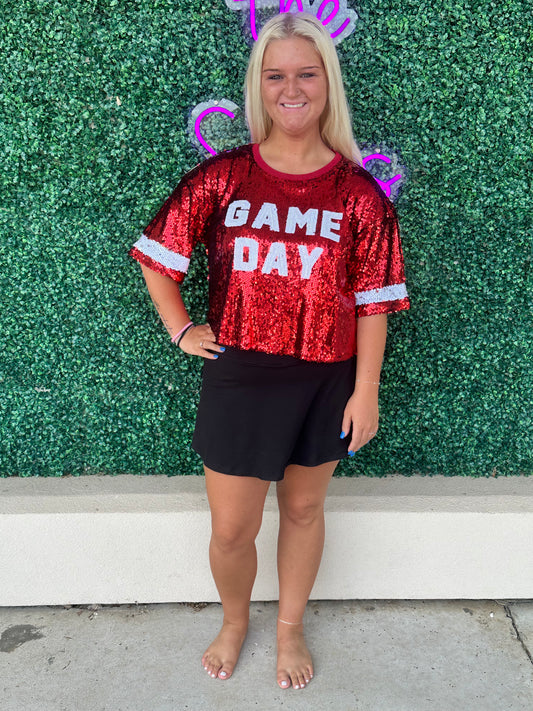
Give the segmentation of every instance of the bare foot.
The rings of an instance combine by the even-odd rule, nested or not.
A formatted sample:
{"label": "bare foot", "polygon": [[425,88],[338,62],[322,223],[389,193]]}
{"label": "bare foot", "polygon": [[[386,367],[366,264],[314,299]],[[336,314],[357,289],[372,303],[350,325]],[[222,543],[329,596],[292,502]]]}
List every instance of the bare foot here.
{"label": "bare foot", "polygon": [[303,631],[303,623],[296,625],[291,625],[278,621],[278,654],[277,677],[279,686],[283,689],[289,688],[300,689],[304,688],[313,677],[313,668],[311,656],[305,642]]}
{"label": "bare foot", "polygon": [[208,673],[212,678],[227,679],[231,676],[238,659],[242,645],[246,636],[248,622],[241,624],[224,622],[218,635],[203,655],[202,660],[202,664]]}

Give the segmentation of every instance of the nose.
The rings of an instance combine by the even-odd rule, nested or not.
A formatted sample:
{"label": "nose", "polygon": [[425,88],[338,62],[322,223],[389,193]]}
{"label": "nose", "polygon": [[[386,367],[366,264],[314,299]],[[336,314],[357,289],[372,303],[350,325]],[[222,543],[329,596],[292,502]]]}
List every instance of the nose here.
{"label": "nose", "polygon": [[284,88],[284,92],[288,98],[296,97],[300,93],[300,89],[296,78],[287,78],[286,83]]}

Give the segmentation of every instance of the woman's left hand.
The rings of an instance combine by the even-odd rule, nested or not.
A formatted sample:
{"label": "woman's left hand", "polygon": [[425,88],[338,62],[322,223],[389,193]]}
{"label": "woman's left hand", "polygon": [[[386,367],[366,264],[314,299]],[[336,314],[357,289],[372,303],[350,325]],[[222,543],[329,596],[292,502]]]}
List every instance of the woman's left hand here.
{"label": "woman's left hand", "polygon": [[348,452],[351,456],[374,437],[378,431],[379,415],[378,395],[377,386],[372,389],[360,390],[356,389],[348,401],[344,411],[342,426],[342,433],[346,436],[351,431],[351,440],[348,447]]}

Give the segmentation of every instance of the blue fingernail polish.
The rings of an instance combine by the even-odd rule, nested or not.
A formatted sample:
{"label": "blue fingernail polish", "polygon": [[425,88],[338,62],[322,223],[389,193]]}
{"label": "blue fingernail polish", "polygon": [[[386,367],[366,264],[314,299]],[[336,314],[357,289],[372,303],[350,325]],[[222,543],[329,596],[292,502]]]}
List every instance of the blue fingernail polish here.
{"label": "blue fingernail polish", "polygon": [[343,430],[340,435],[340,439],[344,439],[346,436],[346,434]]}
{"label": "blue fingernail polish", "polygon": [[224,352],[225,352],[226,348],[225,350],[225,347],[221,347],[221,351]]}
{"label": "blue fingernail polish", "polygon": [[348,452],[349,456],[353,457],[355,454],[355,452],[354,451],[350,451]]}
{"label": "blue fingernail polish", "polygon": [[218,355],[214,355],[214,358],[217,359],[218,359],[219,356]]}

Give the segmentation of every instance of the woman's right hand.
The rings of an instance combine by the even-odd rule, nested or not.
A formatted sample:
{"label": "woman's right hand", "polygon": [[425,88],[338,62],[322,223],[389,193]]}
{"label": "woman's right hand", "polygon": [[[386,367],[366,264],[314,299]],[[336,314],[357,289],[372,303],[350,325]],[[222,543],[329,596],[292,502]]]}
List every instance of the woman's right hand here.
{"label": "woman's right hand", "polygon": [[203,324],[190,327],[180,340],[179,347],[185,352],[191,355],[199,356],[208,359],[214,359],[218,358],[217,353],[222,353],[226,349],[222,346],[219,346],[216,342],[215,336],[209,324]]}

